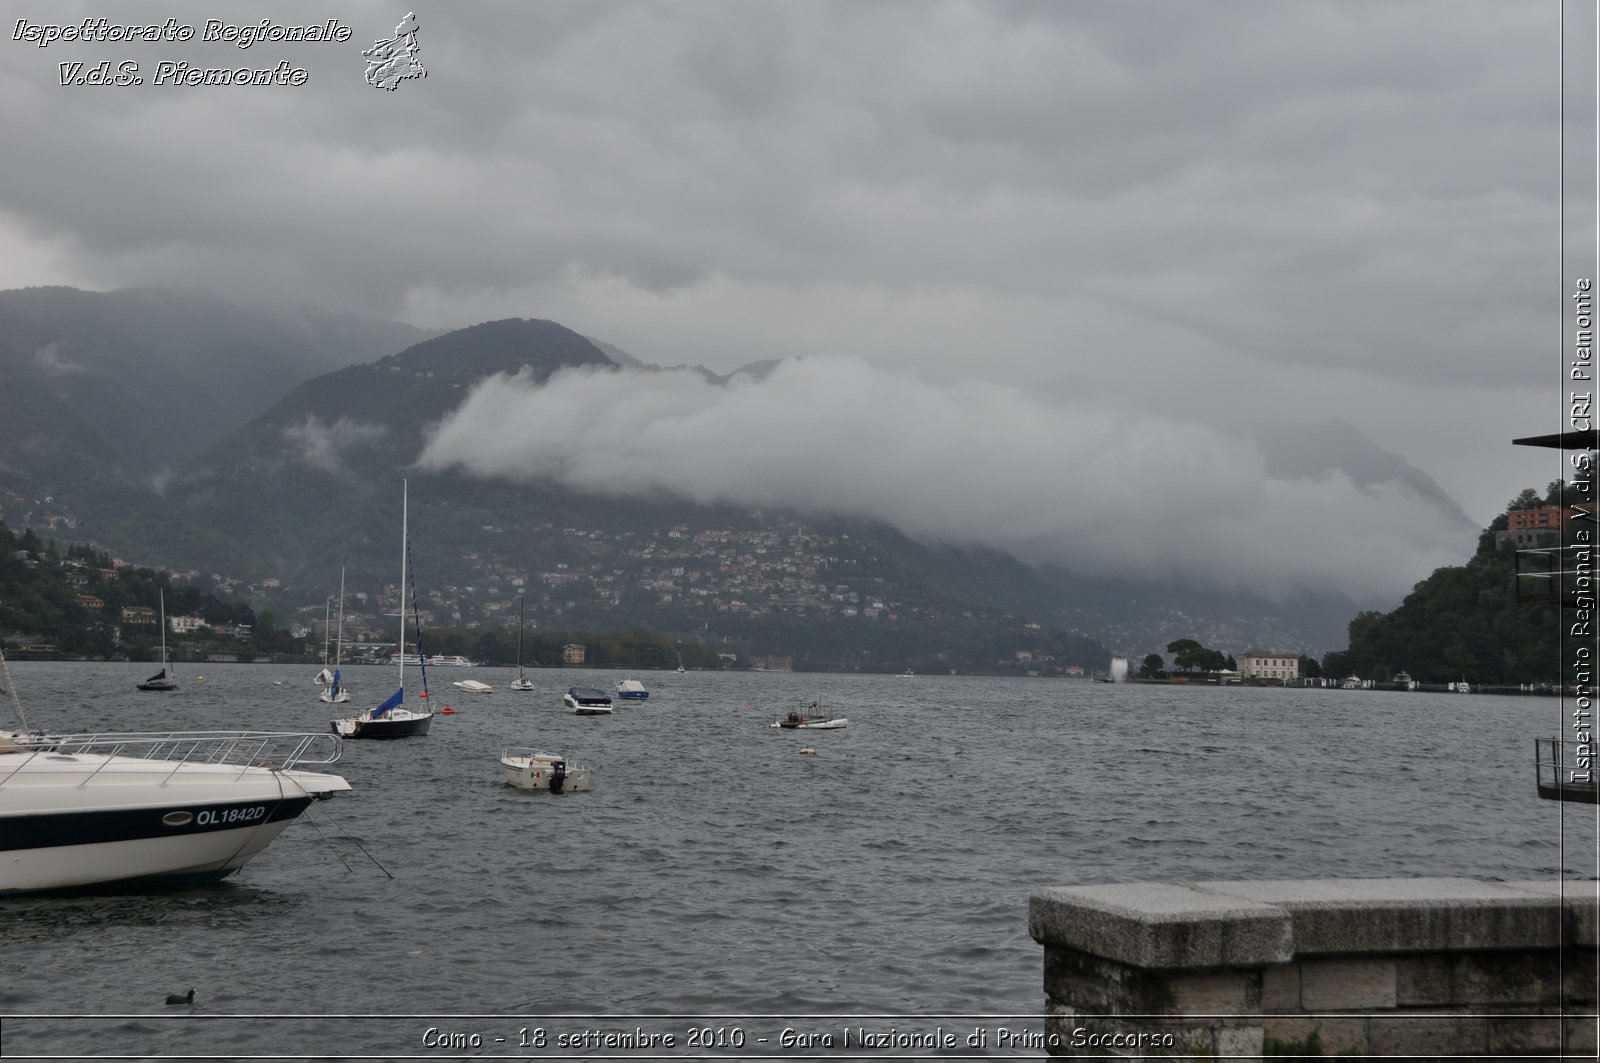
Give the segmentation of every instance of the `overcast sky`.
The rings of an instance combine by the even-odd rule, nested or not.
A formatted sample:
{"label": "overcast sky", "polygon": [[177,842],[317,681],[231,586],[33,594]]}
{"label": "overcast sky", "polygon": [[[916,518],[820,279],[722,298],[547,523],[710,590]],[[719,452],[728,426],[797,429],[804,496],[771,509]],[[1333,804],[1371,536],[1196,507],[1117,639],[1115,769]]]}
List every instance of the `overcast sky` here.
{"label": "overcast sky", "polygon": [[[0,286],[193,284],[233,297],[289,298],[441,328],[506,316],[550,318],[653,362],[730,370],[755,360],[807,356],[816,361],[737,398],[671,385],[684,408],[647,403],[635,436],[700,448],[736,437],[746,458],[714,484],[678,483],[671,460],[641,463],[599,486],[617,490],[655,468],[650,488],[868,512],[929,536],[992,541],[1037,556],[1109,565],[1128,553],[1199,550],[1237,577],[1282,552],[1281,576],[1317,553],[1315,582],[1415,582],[1462,547],[1424,507],[1343,481],[1266,479],[1249,430],[1341,418],[1429,474],[1481,524],[1519,490],[1557,476],[1557,454],[1509,446],[1511,437],[1561,429],[1563,342],[1571,277],[1593,271],[1587,163],[1568,170],[1570,262],[1561,262],[1561,8],[1557,0],[709,0],[416,3],[418,56],[428,75],[386,91],[365,84],[362,50],[393,31],[411,3],[13,3],[0,64]],[[17,19],[54,26],[101,14],[117,22],[318,22],[335,16],[354,33],[347,43],[35,43],[14,40]],[[1568,5],[1568,155],[1591,152],[1592,16]],[[152,84],[160,60],[203,66],[304,66],[301,87],[177,87]],[[61,86],[60,62],[137,61],[145,85]],[[786,455],[834,454],[842,437],[858,480],[812,483]],[[967,440],[986,462],[943,482],[926,459],[954,438]],[[1129,537],[1095,501],[1125,496],[1157,500],[1122,512],[1142,529]],[[965,504],[1012,517],[944,525],[929,514]],[[625,439],[597,459],[620,471],[639,447]],[[482,440],[455,437],[454,460],[470,458]],[[626,376],[606,386],[629,396],[643,387]],[[879,424],[839,434],[841,417]]]}

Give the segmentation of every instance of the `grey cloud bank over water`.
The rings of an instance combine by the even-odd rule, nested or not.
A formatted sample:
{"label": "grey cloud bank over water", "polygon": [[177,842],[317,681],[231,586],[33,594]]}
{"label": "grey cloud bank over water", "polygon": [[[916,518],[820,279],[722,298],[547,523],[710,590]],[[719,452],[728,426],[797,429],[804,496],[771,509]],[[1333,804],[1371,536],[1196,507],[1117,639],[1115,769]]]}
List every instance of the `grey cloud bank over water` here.
{"label": "grey cloud bank over water", "polygon": [[1057,564],[1092,575],[1189,580],[1203,585],[1284,595],[1300,589],[1382,598],[1441,564],[1457,563],[1473,547],[1474,532],[1434,503],[1396,480],[1360,486],[1341,471],[1312,476],[1273,476],[1257,446],[1202,425],[1062,403],[980,380],[934,384],[852,358],[786,359],[763,377],[737,375],[724,387],[693,371],[565,369],[539,385],[526,373],[487,379],[433,432],[417,465],[515,480],[551,479],[581,491],[645,496],[664,491],[706,503],[792,506],[805,513],[878,519],[925,543],[1001,548],[1026,561]]}
{"label": "grey cloud bank over water", "polygon": [[[391,31],[403,9],[360,0],[338,7],[348,44],[33,45],[0,40],[0,129],[15,160],[0,188],[0,285],[199,285],[241,300],[304,300],[439,328],[510,316],[549,318],[659,364],[700,364],[722,373],[761,359],[803,358],[769,380],[718,391],[688,377],[562,377],[547,395],[506,384],[504,395],[561,424],[560,398],[597,412],[597,395],[637,412],[566,439],[537,423],[522,458],[544,446],[593,485],[877,513],[915,534],[1107,568],[1211,566],[1225,580],[1403,591],[1437,564],[1463,558],[1459,536],[1433,508],[1403,491],[1286,473],[1253,439],[1338,418],[1429,474],[1481,525],[1517,492],[1560,475],[1554,456],[1510,447],[1511,437],[1557,430],[1567,295],[1560,246],[1560,6],[1479,0],[906,0],[564,0],[417,6],[423,78],[383,92],[364,83],[361,50]],[[287,58],[310,71],[302,88],[61,87],[57,63],[99,60],[266,66]],[[330,11],[298,2],[263,8],[169,0],[139,18],[323,21]],[[56,23],[130,15],[125,5],[17,0],[7,18]],[[461,416],[442,432],[429,459],[496,473],[501,450],[471,451]],[[1567,101],[1568,134],[1586,136],[1592,103],[1580,92]],[[1592,10],[1568,4],[1567,39],[1593,38]],[[714,483],[682,479],[710,466]]]}

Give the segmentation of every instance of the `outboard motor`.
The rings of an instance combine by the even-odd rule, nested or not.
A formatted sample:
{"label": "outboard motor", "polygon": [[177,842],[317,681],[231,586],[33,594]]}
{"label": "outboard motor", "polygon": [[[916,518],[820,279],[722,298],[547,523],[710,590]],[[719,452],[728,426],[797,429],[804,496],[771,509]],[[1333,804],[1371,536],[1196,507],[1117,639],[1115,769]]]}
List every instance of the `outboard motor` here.
{"label": "outboard motor", "polygon": [[566,765],[564,759],[553,760],[549,782],[550,793],[562,793],[566,772]]}

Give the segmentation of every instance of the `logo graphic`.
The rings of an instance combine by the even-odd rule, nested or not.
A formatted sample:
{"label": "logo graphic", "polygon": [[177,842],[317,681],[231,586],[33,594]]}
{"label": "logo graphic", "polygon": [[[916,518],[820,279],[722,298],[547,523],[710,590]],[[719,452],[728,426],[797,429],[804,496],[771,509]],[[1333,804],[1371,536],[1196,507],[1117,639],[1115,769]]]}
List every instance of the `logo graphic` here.
{"label": "logo graphic", "polygon": [[426,77],[426,70],[416,58],[419,47],[417,40],[418,22],[414,13],[408,13],[396,28],[394,38],[377,40],[373,46],[362,53],[367,59],[366,83],[393,92],[404,79]]}

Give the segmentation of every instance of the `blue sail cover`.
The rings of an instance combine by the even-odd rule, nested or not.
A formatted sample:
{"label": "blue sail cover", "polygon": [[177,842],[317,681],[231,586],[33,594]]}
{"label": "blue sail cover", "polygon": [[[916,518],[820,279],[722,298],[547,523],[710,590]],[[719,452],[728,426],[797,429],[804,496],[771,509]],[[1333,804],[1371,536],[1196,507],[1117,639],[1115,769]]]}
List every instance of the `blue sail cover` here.
{"label": "blue sail cover", "polygon": [[334,672],[330,689],[336,692],[340,689],[341,675],[340,670],[336,668]]}
{"label": "blue sail cover", "polygon": [[372,711],[372,716],[377,717],[384,714],[390,709],[395,708],[403,702],[403,687],[399,689],[382,704]]}

